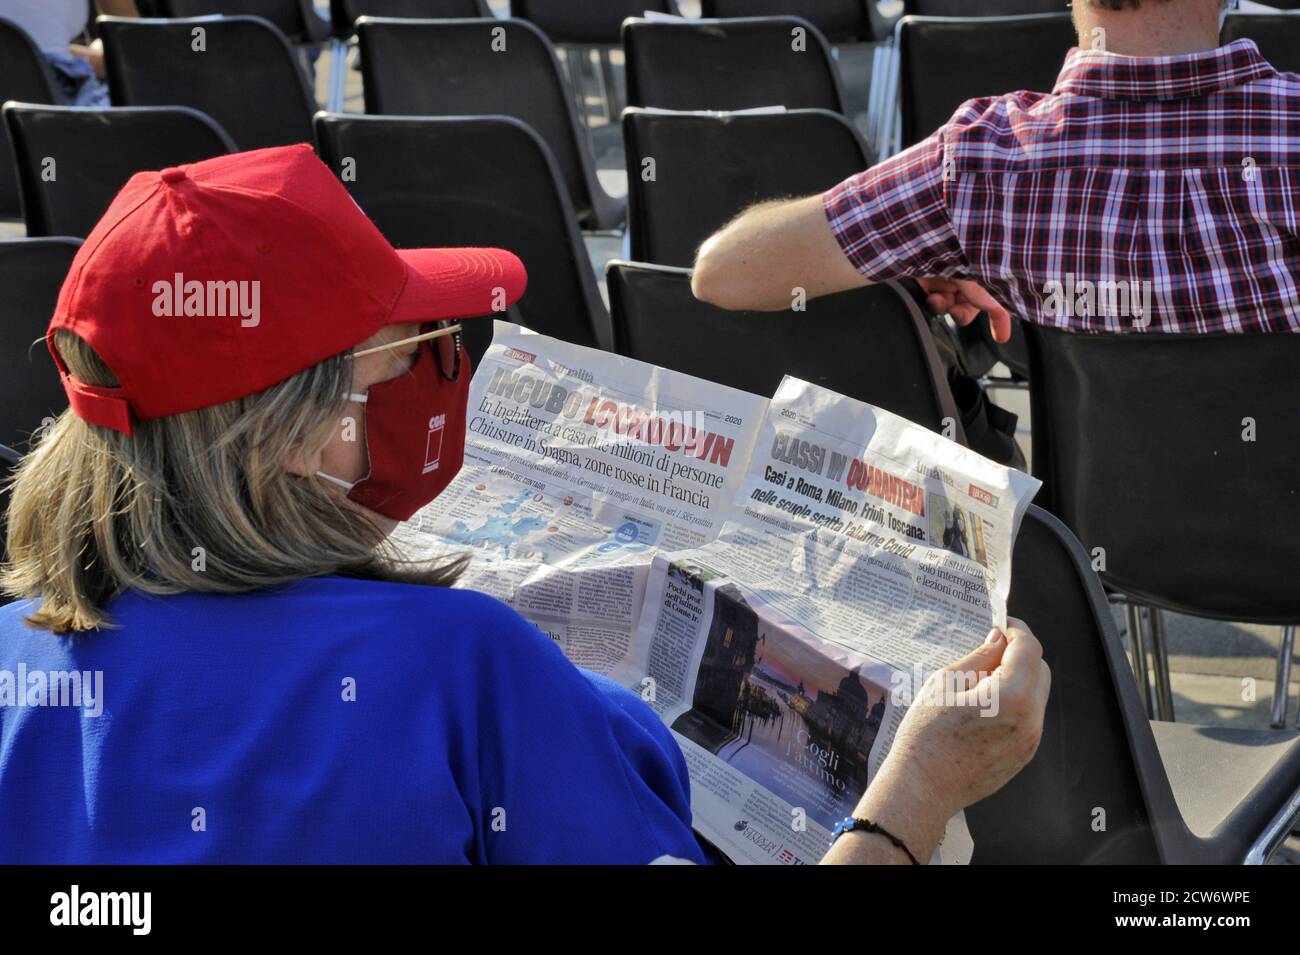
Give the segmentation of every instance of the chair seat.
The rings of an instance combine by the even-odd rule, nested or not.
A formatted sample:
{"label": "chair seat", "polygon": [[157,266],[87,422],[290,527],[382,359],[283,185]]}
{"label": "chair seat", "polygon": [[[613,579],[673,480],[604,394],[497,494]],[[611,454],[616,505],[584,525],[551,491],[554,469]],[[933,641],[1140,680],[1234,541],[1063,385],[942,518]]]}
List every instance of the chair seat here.
{"label": "chair seat", "polygon": [[1200,839],[1212,844],[1208,848],[1224,856],[1223,861],[1240,861],[1252,841],[1300,790],[1300,732],[1235,729],[1153,721],[1151,727],[1179,809],[1189,830]]}

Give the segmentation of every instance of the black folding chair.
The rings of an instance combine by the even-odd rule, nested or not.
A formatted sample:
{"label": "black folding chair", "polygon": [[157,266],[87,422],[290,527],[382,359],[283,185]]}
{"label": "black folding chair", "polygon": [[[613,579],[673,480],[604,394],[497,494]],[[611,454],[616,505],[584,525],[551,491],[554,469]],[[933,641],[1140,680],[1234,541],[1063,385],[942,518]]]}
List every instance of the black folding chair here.
{"label": "black folding chair", "polygon": [[906,148],[920,141],[950,120],[960,105],[971,98],[1025,90],[1051,92],[1066,54],[1078,41],[1069,13],[1009,17],[972,16],[963,18],[903,17],[897,29],[900,66],[902,147]]}
{"label": "black folding chair", "polygon": [[618,228],[626,214],[623,201],[608,195],[597,180],[593,158],[581,144],[582,135],[574,105],[562,77],[553,47],[540,29],[523,20],[429,20],[373,19],[364,17],[357,22],[367,113],[406,116],[512,116],[531,127],[550,148],[571,202],[585,227],[600,230]]}
{"label": "black folding chair", "polygon": [[1253,40],[1266,60],[1279,70],[1286,72],[1300,72],[1300,10],[1268,14],[1229,14],[1225,20],[1220,41],[1225,44],[1241,39]]}
{"label": "black folding chair", "polygon": [[235,151],[234,143],[212,119],[187,107],[124,107],[101,109],[34,105],[9,102],[3,108],[4,122],[14,147],[28,236],[87,236],[124,183],[136,172],[184,164]]}
{"label": "black folding chair", "polygon": [[873,164],[859,133],[842,115],[824,110],[795,110],[773,114],[661,113],[629,107],[622,120],[628,175],[630,252],[633,260],[690,267],[699,243],[745,208],[758,201],[821,192]]}
{"label": "black folding chair", "polygon": [[349,41],[355,37],[355,23],[360,17],[422,19],[455,19],[489,17],[493,15],[485,0],[329,0],[331,47],[331,68],[329,97],[326,109],[342,111],[346,93]]}
{"label": "black folding chair", "polygon": [[875,285],[809,301],[803,312],[732,312],[698,301],[691,292],[689,269],[614,260],[607,269],[615,352],[760,395],[772,395],[786,373],[884,408],[964,443],[965,434],[924,316],[911,295],[895,282]]}
{"label": "black folding chair", "polygon": [[[1300,364],[1300,336],[1287,334],[1072,334],[1031,324],[1025,329],[1029,345],[1034,474],[1044,480],[1045,502],[1104,562],[1103,583],[1151,610],[1150,634],[1154,655],[1156,714],[1172,720],[1173,711],[1161,614],[1163,609],[1207,618],[1285,627],[1272,715],[1277,726],[1284,722],[1295,624],[1300,622],[1300,591],[1293,572],[1300,563],[1300,414],[1296,404],[1296,369]],[[1139,612],[1130,605],[1129,626],[1140,689],[1150,702]]]}
{"label": "black folding chair", "polygon": [[511,15],[536,24],[556,45],[605,46],[619,46],[621,25],[625,19],[642,16],[643,12],[650,11],[671,15],[681,15],[675,0],[511,0]]}
{"label": "black folding chair", "polygon": [[417,19],[461,19],[493,16],[485,0],[330,0],[329,5],[333,35],[344,38],[354,35],[355,21],[361,17]]}
{"label": "black folding chair", "polygon": [[624,22],[623,34],[629,105],[675,110],[737,110],[780,105],[792,109],[823,109],[845,113],[844,95],[826,38],[808,21],[794,16],[661,22],[637,19]]}
{"label": "black folding chair", "polygon": [[20,463],[22,455],[16,450],[0,443],[0,561],[7,560],[6,532],[7,516],[9,501],[9,481],[12,471]]}
{"label": "black folding chair", "polygon": [[100,18],[108,80],[114,103],[133,106],[183,105],[203,112],[218,122],[241,151],[311,141],[315,102],[300,64],[284,35],[270,22],[252,15],[210,18],[160,19]]}
{"label": "black folding chair", "polygon": [[953,17],[983,17],[1016,16],[1067,12],[1070,6],[1069,0],[978,0],[978,4],[970,0],[904,0],[904,14],[910,16]]}
{"label": "black folding chair", "polygon": [[294,44],[311,44],[323,42],[328,36],[328,25],[316,12],[311,0],[154,0],[152,14],[140,11],[142,15],[163,18],[191,18],[216,15],[227,16],[243,15],[260,17],[270,22]]}
{"label": "black folding chair", "polygon": [[39,430],[46,420],[58,415],[67,404],[60,379],[43,339],[56,305],[58,294],[81,240],[61,237],[53,238],[0,240],[0,286],[4,291],[4,306],[0,313],[0,419],[0,442],[24,452],[32,434]]}
{"label": "black folding chair", "polygon": [[701,17],[705,19],[779,16],[788,15],[798,16],[813,23],[830,42],[868,42],[886,39],[897,17],[883,16],[879,4],[868,0],[700,0]]}
{"label": "black folding chair", "polygon": [[[589,346],[608,347],[608,320],[574,214],[550,151],[537,135],[523,123],[510,117],[383,117],[321,113],[315,118],[320,153],[386,237],[398,247],[453,246],[499,246],[518,254],[528,271],[528,289],[515,307],[522,323],[544,334]],[[477,362],[491,338],[491,320],[481,319],[465,323],[472,358]]]}
{"label": "black folding chair", "polygon": [[[37,103],[60,103],[61,99],[50,67],[30,36],[12,21],[0,17],[0,102],[15,100]],[[16,171],[11,159],[7,133],[0,130],[0,218],[16,218],[22,215]]]}
{"label": "black folding chair", "polygon": [[35,436],[67,406],[66,396],[43,338],[55,308],[59,291],[81,240],[65,237],[0,240],[0,286],[4,291],[4,306],[0,310],[0,559],[5,557],[5,524],[9,501],[8,478]]}
{"label": "black folding chair", "polygon": [[[593,51],[597,53],[606,104],[611,122],[619,115],[626,96],[617,80],[609,53],[621,44],[621,24],[627,18],[640,17],[647,11],[671,15],[681,15],[675,0],[511,0],[511,15],[534,23],[558,46],[565,48],[564,68],[580,103],[585,103],[585,83],[580,63]],[[585,105],[579,111],[585,122]]]}
{"label": "black folding chair", "polygon": [[1014,549],[1008,613],[1032,626],[1053,676],[1040,748],[1028,766],[1000,791],[965,810],[975,847],[974,864],[1263,863],[1300,819],[1300,734],[1149,722],[1132,680],[1105,593],[1082,545],[1058,519],[1032,505],[1024,518]]}

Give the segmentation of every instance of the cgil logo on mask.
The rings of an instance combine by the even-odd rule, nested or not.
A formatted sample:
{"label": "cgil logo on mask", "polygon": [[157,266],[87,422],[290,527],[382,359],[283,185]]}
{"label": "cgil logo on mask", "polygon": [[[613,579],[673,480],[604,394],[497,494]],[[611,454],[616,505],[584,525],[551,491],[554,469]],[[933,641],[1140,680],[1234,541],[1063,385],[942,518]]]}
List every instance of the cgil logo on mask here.
{"label": "cgil logo on mask", "polygon": [[427,437],[425,461],[422,473],[426,474],[439,469],[446,419],[446,414],[440,414],[430,418],[428,423],[429,429]]}

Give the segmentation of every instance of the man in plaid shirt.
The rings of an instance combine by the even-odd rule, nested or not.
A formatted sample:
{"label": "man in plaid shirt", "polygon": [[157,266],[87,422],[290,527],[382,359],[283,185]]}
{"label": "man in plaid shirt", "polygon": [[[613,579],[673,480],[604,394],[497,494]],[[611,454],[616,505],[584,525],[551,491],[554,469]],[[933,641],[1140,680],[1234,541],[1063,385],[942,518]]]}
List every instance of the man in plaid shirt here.
{"label": "man in plaid shirt", "polygon": [[793,287],[810,297],[895,278],[918,277],[935,311],[948,311],[963,325],[987,311],[996,340],[1008,340],[1011,314],[1044,324],[1082,332],[1300,332],[1300,76],[1274,70],[1249,40],[1217,46],[1225,3],[1220,0],[1075,0],[1074,17],[1081,45],[1069,53],[1052,93],[1019,92],[970,100],[930,138],[820,195],[755,205],[703,244],[692,284],[699,298],[727,308],[776,310],[790,307]]}

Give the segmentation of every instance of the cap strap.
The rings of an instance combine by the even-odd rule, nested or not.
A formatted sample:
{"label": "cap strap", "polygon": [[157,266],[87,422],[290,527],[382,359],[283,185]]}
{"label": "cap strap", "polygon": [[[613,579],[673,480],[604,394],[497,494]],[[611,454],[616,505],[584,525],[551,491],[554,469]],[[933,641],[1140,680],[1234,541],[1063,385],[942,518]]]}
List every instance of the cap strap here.
{"label": "cap strap", "polygon": [[61,379],[71,407],[75,414],[87,422],[118,431],[128,435],[133,433],[130,403],[122,396],[123,389],[87,385],[79,381],[68,372],[61,372]]}

